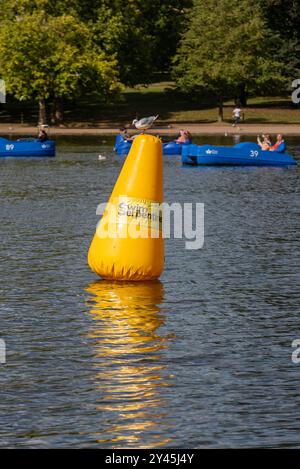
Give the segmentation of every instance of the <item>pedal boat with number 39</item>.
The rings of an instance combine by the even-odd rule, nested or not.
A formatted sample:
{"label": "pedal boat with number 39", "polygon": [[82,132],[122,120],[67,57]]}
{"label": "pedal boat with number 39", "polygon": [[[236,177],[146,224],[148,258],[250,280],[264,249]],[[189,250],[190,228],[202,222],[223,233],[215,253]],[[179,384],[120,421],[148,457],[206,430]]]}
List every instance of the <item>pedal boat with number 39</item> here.
{"label": "pedal boat with number 39", "polygon": [[193,144],[182,147],[182,163],[192,165],[221,165],[244,166],[284,166],[295,165],[297,164],[293,157],[286,152],[286,146],[284,142],[275,151],[266,150],[262,150],[260,146],[253,142],[243,142],[230,147],[225,146],[203,145],[197,145]]}

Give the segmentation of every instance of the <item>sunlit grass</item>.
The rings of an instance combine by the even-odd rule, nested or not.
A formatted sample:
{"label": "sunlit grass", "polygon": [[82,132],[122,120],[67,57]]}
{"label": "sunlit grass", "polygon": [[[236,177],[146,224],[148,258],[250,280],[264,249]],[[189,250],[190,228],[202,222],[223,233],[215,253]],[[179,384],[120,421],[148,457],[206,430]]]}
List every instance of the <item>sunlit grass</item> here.
{"label": "sunlit grass", "polygon": [[[175,84],[169,81],[151,84],[147,87],[139,87],[126,89],[123,95],[123,103],[119,108],[124,114],[128,113],[128,121],[135,114],[141,115],[160,114],[159,122],[163,124],[166,123],[213,123],[217,122],[218,110],[216,106],[209,107],[201,102],[198,103],[184,99],[181,96],[176,98],[167,92],[175,88]],[[300,109],[292,108],[291,101],[286,97],[278,96],[274,97],[252,97],[248,99],[247,107],[244,110],[244,118],[246,123],[289,123],[296,124],[300,123]],[[235,102],[231,100],[224,103],[224,120],[228,122],[232,121],[232,110]]]}

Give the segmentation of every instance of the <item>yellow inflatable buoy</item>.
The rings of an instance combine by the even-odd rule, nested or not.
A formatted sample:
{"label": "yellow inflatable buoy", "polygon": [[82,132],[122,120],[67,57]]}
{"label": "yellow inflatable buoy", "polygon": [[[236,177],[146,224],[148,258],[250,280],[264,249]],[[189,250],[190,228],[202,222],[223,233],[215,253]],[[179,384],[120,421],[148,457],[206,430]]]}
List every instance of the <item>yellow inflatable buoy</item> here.
{"label": "yellow inflatable buoy", "polygon": [[90,268],[102,278],[120,280],[149,280],[158,278],[162,272],[164,261],[164,244],[162,234],[162,217],[159,206],[163,201],[163,167],[162,144],[160,139],[150,135],[142,134],[134,139],[131,149],[126,159],[120,174],[95,234],[88,253],[88,261]]}

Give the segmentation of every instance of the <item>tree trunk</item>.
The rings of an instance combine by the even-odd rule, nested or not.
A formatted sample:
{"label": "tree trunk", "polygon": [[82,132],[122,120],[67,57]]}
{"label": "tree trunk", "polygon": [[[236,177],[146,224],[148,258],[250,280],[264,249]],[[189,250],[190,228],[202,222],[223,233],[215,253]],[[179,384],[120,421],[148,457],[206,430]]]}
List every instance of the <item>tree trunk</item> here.
{"label": "tree trunk", "polygon": [[219,98],[218,111],[218,122],[223,122],[223,116],[224,118],[223,109],[223,98],[221,97]]}
{"label": "tree trunk", "polygon": [[242,86],[241,84],[239,98],[239,103],[242,107],[246,107],[247,105],[247,97],[246,86],[244,83]]}
{"label": "tree trunk", "polygon": [[51,121],[53,124],[60,123],[63,121],[64,117],[63,100],[62,98],[56,98],[58,97],[54,98],[52,107],[51,116]]}
{"label": "tree trunk", "polygon": [[47,123],[46,114],[46,102],[45,98],[41,97],[43,98],[39,98],[39,124],[42,125]]}

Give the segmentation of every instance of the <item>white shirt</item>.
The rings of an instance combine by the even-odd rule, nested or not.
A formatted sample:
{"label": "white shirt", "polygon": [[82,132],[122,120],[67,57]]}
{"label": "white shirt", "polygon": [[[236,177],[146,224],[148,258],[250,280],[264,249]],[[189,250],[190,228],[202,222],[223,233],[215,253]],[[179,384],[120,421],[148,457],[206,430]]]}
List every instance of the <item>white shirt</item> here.
{"label": "white shirt", "polygon": [[241,116],[241,112],[242,112],[240,108],[235,108],[233,111],[233,113],[234,117],[239,118]]}

